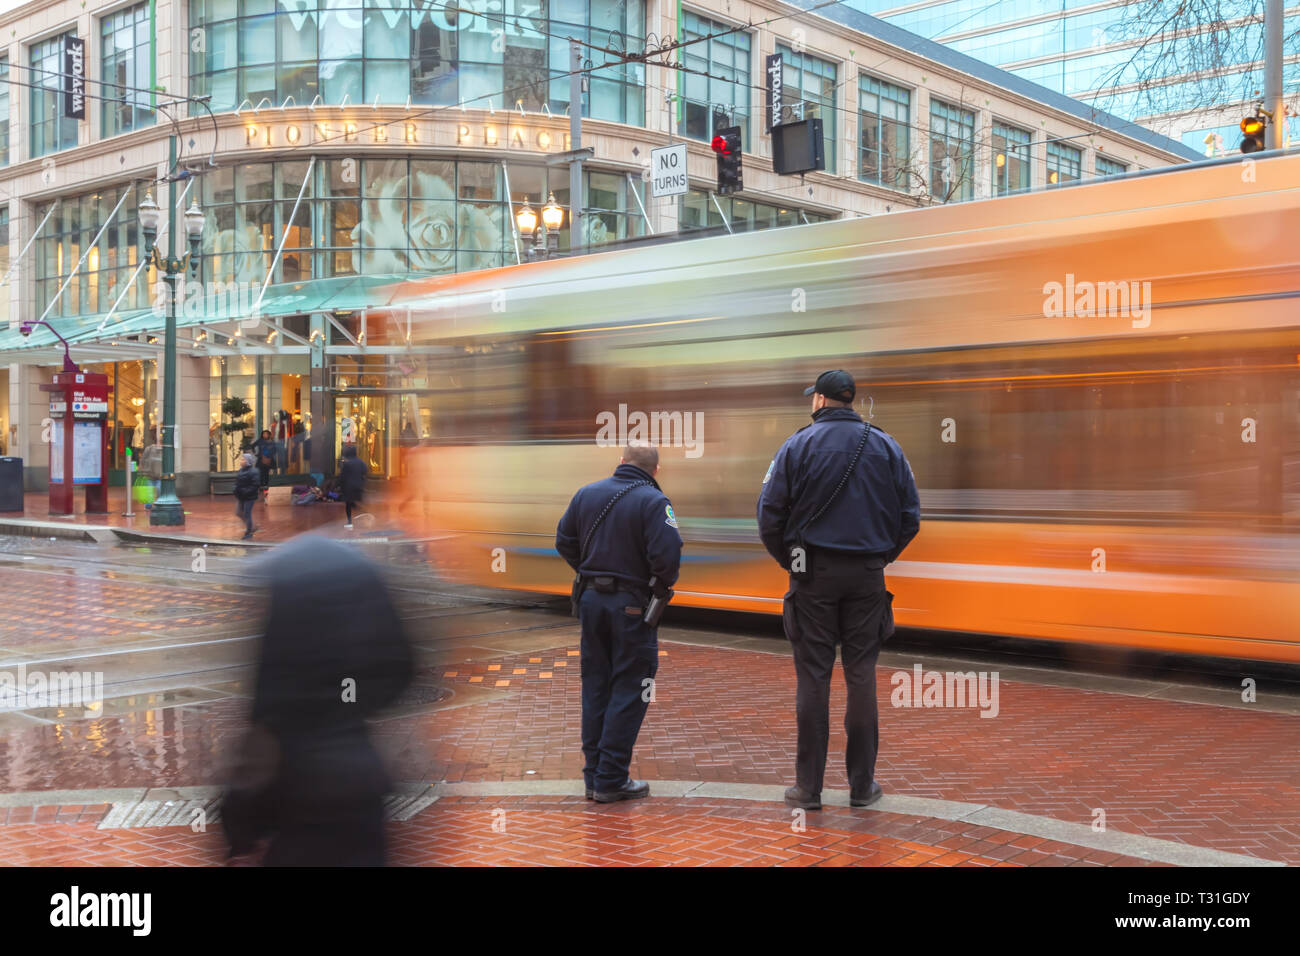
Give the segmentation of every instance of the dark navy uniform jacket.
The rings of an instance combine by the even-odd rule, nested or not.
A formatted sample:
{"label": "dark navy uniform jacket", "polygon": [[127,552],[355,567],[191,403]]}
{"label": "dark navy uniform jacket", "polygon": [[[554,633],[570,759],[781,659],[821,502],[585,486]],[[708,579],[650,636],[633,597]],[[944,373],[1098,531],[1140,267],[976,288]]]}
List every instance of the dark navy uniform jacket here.
{"label": "dark navy uniform jacket", "polygon": [[[895,560],[918,531],[920,518],[919,498],[911,468],[895,438],[873,426],[855,471],[827,511],[804,534],[805,543],[815,548],[882,557],[887,563]],[[863,419],[849,407],[826,407],[815,413],[813,423],[799,430],[784,443],[770,465],[758,499],[757,518],[761,538],[768,552],[787,570],[798,530],[824,505],[843,476],[862,436]]]}
{"label": "dark navy uniform jacket", "polygon": [[[635,586],[639,592],[647,593],[651,576],[658,579],[656,587],[671,587],[678,577],[681,556],[682,542],[670,502],[650,475],[634,465],[620,464],[611,477],[585,486],[576,493],[557,526],[556,549],[569,565],[585,576],[612,575]],[[596,530],[584,559],[579,551],[590,529],[611,498],[627,485],[643,480],[651,482],[626,494],[613,507]]]}

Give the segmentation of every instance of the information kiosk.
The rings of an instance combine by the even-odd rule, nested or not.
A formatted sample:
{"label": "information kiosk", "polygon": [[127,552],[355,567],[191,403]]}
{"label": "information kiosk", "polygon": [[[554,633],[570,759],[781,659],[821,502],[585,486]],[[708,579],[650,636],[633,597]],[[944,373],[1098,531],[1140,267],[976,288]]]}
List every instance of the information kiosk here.
{"label": "information kiosk", "polygon": [[108,451],[106,432],[110,386],[106,374],[65,371],[55,374],[52,384],[41,386],[42,390],[50,392],[50,461],[49,510],[51,514],[74,514],[74,486],[85,487],[85,509],[87,513],[106,513],[108,509]]}

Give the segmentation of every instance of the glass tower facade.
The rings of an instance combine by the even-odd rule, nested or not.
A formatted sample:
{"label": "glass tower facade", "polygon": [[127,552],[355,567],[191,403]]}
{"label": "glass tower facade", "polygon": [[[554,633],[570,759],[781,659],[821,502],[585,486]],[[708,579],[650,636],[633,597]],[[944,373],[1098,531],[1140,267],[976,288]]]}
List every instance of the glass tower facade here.
{"label": "glass tower facade", "polygon": [[[1181,35],[1169,43],[1146,44],[1134,19],[1141,11],[1120,0],[938,0],[845,0],[845,6],[881,19],[1130,121],[1255,100],[1263,86],[1263,43],[1262,4],[1248,0],[1227,0],[1221,7],[1224,26],[1213,34]],[[1284,93],[1291,99],[1300,91],[1300,6],[1287,2],[1284,30]],[[1199,150],[1206,147],[1206,133],[1219,132],[1233,149],[1232,128],[1199,128],[1182,134],[1183,144]],[[1203,63],[1211,68],[1194,76],[1188,65]],[[1186,52],[1195,44],[1203,51],[1197,58]]]}
{"label": "glass tower facade", "polygon": [[[644,0],[509,0],[488,10],[483,3],[430,4],[421,0],[190,0],[191,27],[202,42],[192,43],[190,69],[194,95],[211,94],[213,111],[233,110],[246,100],[249,105],[366,104],[392,105],[419,104],[541,111],[544,105],[562,115],[568,107],[570,58],[567,36],[611,50],[644,48]],[[594,68],[582,107],[585,116],[631,124],[644,122],[644,66],[634,63],[600,68],[603,61],[616,61],[619,55],[584,47],[584,55]]]}

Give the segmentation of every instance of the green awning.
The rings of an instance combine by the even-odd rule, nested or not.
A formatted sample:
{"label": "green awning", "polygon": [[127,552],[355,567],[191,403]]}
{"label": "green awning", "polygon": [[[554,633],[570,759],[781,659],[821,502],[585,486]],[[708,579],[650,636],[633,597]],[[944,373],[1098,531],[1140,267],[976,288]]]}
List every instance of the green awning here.
{"label": "green awning", "polygon": [[[335,277],[269,285],[257,311],[261,317],[276,318],[292,315],[372,308],[390,305],[407,280],[430,278],[426,273]],[[105,343],[142,334],[163,334],[166,314],[147,308],[49,319],[50,324],[73,346]],[[249,317],[260,288],[231,285],[227,287],[208,289],[208,294],[183,299],[177,303],[177,328],[182,329],[205,324],[237,321]],[[29,336],[23,336],[17,328],[0,330],[0,360],[23,362],[23,354],[62,348],[54,334],[45,326],[37,326]]]}

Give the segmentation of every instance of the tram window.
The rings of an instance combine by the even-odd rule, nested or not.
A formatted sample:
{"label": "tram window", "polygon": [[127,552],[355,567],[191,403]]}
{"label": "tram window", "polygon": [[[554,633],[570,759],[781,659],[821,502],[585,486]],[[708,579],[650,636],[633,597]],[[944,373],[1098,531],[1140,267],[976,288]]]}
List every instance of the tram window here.
{"label": "tram window", "polygon": [[[1210,520],[1215,514],[1255,515],[1265,520],[1283,515],[1288,460],[1300,470],[1300,430],[1282,409],[1283,395],[1294,394],[1300,370],[1268,351],[1240,352],[1228,363],[1219,352],[1069,357],[1055,351],[1051,358],[969,362],[969,356],[935,357],[922,365],[916,356],[876,361],[866,378],[876,381],[877,423],[896,436],[907,453],[920,486],[933,492],[931,507],[938,511],[1007,514],[1015,510],[1090,514],[1098,518],[1162,515],[1170,520]],[[1265,441],[1242,442],[1243,418],[1289,422]],[[942,440],[943,423],[950,420],[952,441]]]}

